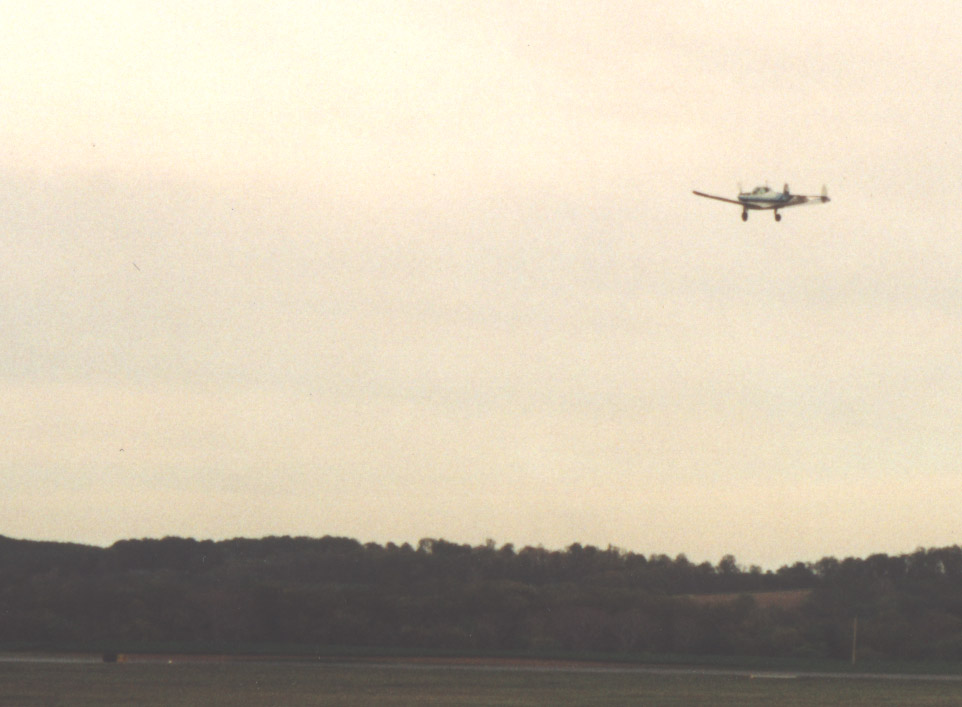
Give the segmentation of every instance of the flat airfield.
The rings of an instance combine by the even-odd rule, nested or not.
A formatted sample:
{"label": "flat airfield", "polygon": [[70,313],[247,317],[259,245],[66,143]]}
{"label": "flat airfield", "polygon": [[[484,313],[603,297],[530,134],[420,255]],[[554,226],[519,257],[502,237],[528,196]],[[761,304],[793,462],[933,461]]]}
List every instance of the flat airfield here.
{"label": "flat airfield", "polygon": [[143,707],[189,705],[244,707],[258,705],[531,705],[710,705],[714,706],[795,705],[962,705],[962,679],[958,676],[929,676],[759,672],[530,661],[385,660],[319,661],[223,660],[200,657],[139,657],[124,663],[106,664],[91,656],[0,656],[0,705],[23,707],[137,705]]}

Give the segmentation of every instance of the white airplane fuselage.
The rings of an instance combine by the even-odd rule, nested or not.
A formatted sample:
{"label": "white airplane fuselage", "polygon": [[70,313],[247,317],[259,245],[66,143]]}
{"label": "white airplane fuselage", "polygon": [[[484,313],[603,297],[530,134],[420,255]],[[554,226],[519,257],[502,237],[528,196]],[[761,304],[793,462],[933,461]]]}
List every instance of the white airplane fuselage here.
{"label": "white airplane fuselage", "polygon": [[786,185],[784,192],[776,192],[767,187],[759,187],[751,192],[740,192],[737,198],[739,202],[748,208],[761,209],[773,209],[785,206],[803,203],[809,199],[803,196],[794,196],[790,194]]}

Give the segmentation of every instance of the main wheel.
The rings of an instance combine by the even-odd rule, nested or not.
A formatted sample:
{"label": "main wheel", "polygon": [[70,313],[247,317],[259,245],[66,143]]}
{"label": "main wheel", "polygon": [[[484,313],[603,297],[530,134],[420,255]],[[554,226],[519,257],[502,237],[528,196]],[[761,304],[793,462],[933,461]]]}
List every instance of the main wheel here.
{"label": "main wheel", "polygon": [[748,219],[748,212],[744,210],[741,216],[741,217],[743,221],[747,221]]}
{"label": "main wheel", "polygon": [[775,221],[777,222],[781,221],[782,217],[781,215],[776,212],[774,216],[775,217]]}

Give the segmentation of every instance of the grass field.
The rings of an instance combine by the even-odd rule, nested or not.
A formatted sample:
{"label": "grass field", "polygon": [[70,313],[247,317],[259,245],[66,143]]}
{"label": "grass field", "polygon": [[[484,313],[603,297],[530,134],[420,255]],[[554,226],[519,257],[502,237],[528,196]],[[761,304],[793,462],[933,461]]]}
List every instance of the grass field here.
{"label": "grass field", "polygon": [[259,705],[330,705],[337,706],[388,705],[644,705],[649,706],[858,705],[962,705],[962,682],[834,678],[756,679],[735,675],[655,674],[633,670],[518,668],[507,666],[466,666],[242,662],[126,663],[0,663],[0,705],[22,707],[75,707],[125,705],[144,707],[183,705],[241,707]]}

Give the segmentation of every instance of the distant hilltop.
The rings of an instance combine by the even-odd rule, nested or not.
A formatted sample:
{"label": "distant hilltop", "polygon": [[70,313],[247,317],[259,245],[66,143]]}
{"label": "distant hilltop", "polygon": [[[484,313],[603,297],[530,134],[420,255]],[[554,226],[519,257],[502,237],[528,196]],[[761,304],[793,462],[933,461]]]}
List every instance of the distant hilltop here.
{"label": "distant hilltop", "polygon": [[413,545],[362,543],[346,537],[199,540],[174,537],[119,541],[108,547],[0,538],[0,649],[78,647],[113,652],[189,649],[249,650],[251,646],[350,647],[379,647],[410,651],[728,655],[845,658],[851,654],[853,617],[859,617],[859,655],[883,658],[962,658],[962,547],[919,549],[912,554],[799,562],[774,571],[740,567],[731,554],[716,564],[691,562],[683,555],[672,558],[575,543],[562,550],[494,544],[472,546],[430,538]]}

